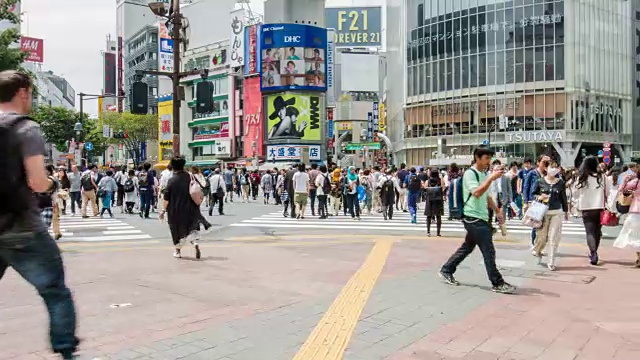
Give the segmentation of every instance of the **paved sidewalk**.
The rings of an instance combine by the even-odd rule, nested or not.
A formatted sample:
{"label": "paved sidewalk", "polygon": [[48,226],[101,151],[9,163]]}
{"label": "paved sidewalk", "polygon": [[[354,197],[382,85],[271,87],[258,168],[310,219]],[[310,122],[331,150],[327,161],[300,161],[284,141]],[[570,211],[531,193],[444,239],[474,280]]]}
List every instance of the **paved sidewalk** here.
{"label": "paved sidewalk", "polygon": [[[277,360],[294,358],[304,344],[315,344],[309,336],[337,309],[349,314],[360,311],[342,357],[355,360],[400,359],[603,359],[640,360],[639,270],[631,267],[635,254],[607,247],[600,252],[604,263],[599,267],[588,266],[583,245],[570,244],[562,245],[558,271],[552,274],[538,264],[522,243],[497,243],[497,259],[507,280],[521,288],[516,296],[492,294],[478,252],[461,265],[457,277],[464,285],[455,288],[442,283],[435,273],[462,239],[442,238],[396,237],[379,279],[370,266],[382,260],[384,254],[364,259],[373,252],[375,236],[355,238],[347,234],[331,238],[271,236],[203,244],[204,258],[200,261],[172,259],[170,247],[160,243],[68,246],[64,254],[69,281],[77,300],[83,359],[170,359]],[[47,348],[46,312],[37,294],[14,273],[9,271],[0,285],[0,359],[52,359]],[[375,284],[366,304],[337,304],[333,301],[358,284],[357,273]],[[328,342],[329,349],[339,349],[342,344]],[[336,324],[346,330],[348,324]]]}

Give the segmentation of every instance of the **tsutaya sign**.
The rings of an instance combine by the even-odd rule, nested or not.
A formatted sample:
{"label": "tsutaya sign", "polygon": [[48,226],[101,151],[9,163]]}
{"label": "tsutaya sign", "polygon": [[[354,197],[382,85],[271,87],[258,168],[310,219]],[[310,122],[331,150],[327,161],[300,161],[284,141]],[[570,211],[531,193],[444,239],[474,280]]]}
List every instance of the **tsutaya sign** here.
{"label": "tsutaya sign", "polygon": [[541,131],[530,131],[524,132],[506,133],[506,141],[509,142],[554,142],[563,141],[563,136],[562,132],[558,131],[550,131],[545,130]]}

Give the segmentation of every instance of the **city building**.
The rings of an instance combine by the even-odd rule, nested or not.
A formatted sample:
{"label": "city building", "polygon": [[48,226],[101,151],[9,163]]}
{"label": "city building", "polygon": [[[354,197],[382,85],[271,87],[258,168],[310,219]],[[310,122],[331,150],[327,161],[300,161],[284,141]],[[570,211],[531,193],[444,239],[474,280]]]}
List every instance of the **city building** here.
{"label": "city building", "polygon": [[[237,96],[235,85],[235,69],[231,66],[233,62],[230,55],[231,19],[230,15],[235,6],[236,0],[206,0],[182,5],[182,12],[188,23],[186,52],[183,43],[180,65],[182,71],[189,71],[199,69],[208,69],[207,80],[213,83],[214,112],[207,114],[199,114],[195,112],[196,84],[204,79],[198,74],[185,77],[181,80],[181,85],[184,89],[184,97],[180,114],[180,153],[186,157],[189,165],[212,166],[232,158],[234,153],[234,122],[229,120],[234,118],[235,100]],[[173,118],[168,107],[162,112],[161,120],[165,125],[161,130],[160,153],[165,154],[172,145],[169,134],[173,128],[167,121]],[[160,84],[160,95],[167,105],[173,101],[165,96],[172,92],[171,82],[161,79]],[[226,26],[211,27],[211,24],[230,24]]]}
{"label": "city building", "polygon": [[121,112],[129,101],[128,97],[129,93],[125,86],[125,71],[127,68],[124,58],[128,53],[124,45],[125,41],[129,40],[147,26],[156,25],[158,20],[147,5],[154,0],[116,0],[116,33],[117,55],[117,74],[116,78],[117,94],[126,97],[118,100],[118,108]]}
{"label": "city building", "polygon": [[[35,71],[36,79],[36,86],[38,90],[37,94],[34,94],[33,101],[33,106],[48,106],[63,107],[69,109],[75,109],[75,90],[64,77],[54,74],[53,71]],[[55,163],[63,154],[55,148],[54,144],[48,143],[45,146],[45,160],[49,163]],[[26,63],[26,67],[30,69],[37,69]]]}
{"label": "city building", "polygon": [[53,71],[41,71],[36,73],[36,81],[38,90],[38,94],[34,96],[34,104],[37,105],[60,106],[69,109],[73,109],[75,106],[75,90],[64,77],[54,74]]}
{"label": "city building", "polygon": [[461,1],[427,0],[388,0],[387,19],[400,19],[401,26],[388,29],[387,43],[405,44],[400,47],[389,47],[387,55],[387,79],[401,79],[401,81],[387,81],[387,111],[389,130],[398,162],[414,165],[445,165],[449,163],[469,163],[472,149],[481,143],[496,148],[500,157],[520,159],[545,154],[551,155],[566,167],[574,167],[585,155],[598,155],[606,142],[613,144],[610,159],[614,162],[628,161],[631,155],[633,118],[639,115],[633,101],[637,96],[634,79],[635,14],[633,1],[613,0],[582,1],[574,0],[470,0]]}
{"label": "city building", "polygon": [[233,77],[230,77],[230,67],[227,52],[229,43],[227,39],[206,46],[190,50],[182,56],[182,63],[184,71],[198,69],[208,69],[209,73],[206,79],[213,84],[213,112],[204,114],[196,112],[196,85],[204,79],[199,75],[193,75],[183,79],[182,84],[185,88],[185,95],[187,103],[187,114],[184,118],[188,130],[181,133],[181,143],[186,144],[189,150],[184,153],[192,164],[201,166],[214,165],[223,160],[227,160],[231,158],[232,139],[230,121],[232,119]]}
{"label": "city building", "polygon": [[[157,25],[145,25],[128,38],[124,40],[124,90],[125,94],[130,94],[132,84],[136,81],[140,80],[148,84],[148,105],[149,113],[157,114],[158,77],[153,75],[148,75],[142,76],[136,72],[142,70],[158,70],[158,32],[159,30]],[[129,109],[129,103],[127,100],[125,108],[128,112]]]}

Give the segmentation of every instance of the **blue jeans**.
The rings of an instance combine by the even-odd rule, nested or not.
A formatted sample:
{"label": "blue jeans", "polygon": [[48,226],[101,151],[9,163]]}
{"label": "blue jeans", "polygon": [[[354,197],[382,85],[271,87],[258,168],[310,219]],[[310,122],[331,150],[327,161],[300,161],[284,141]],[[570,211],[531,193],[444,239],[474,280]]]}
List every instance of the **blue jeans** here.
{"label": "blue jeans", "polygon": [[517,215],[518,217],[522,217],[523,215],[523,199],[521,194],[515,194],[514,199],[515,204],[517,205],[520,210],[519,211]]}
{"label": "blue jeans", "polygon": [[419,191],[409,191],[408,194],[408,205],[412,220],[416,219],[417,213],[417,204],[419,197],[420,199],[421,192]]}
{"label": "blue jeans", "polygon": [[62,259],[58,246],[45,230],[22,239],[0,240],[0,279],[2,278],[6,270],[10,266],[27,281],[34,286],[46,305],[50,320],[50,338],[52,349],[56,352],[74,351],[79,342],[75,335],[76,329],[76,315],[72,295],[65,283],[65,277]]}
{"label": "blue jeans", "polygon": [[484,262],[488,277],[493,286],[499,286],[505,283],[496,265],[495,248],[492,239],[492,229],[488,222],[482,220],[464,217],[463,223],[467,232],[465,238],[464,242],[441,268],[441,273],[454,274],[461,262],[478,246],[484,258]]}
{"label": "blue jeans", "polygon": [[360,206],[357,193],[353,193],[355,194],[348,194],[346,195],[347,203],[345,210],[346,211],[347,207],[352,218],[358,217],[359,219],[360,215]]}
{"label": "blue jeans", "polygon": [[149,217],[150,208],[151,208],[153,200],[153,190],[149,189],[147,190],[141,190],[140,193],[140,214],[147,218]]}

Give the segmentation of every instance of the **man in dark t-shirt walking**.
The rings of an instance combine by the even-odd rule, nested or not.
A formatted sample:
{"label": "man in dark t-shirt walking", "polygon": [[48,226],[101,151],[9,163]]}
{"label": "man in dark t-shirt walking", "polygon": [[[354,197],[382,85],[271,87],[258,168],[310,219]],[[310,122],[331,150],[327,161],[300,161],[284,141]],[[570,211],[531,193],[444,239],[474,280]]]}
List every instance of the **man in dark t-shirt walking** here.
{"label": "man in dark t-shirt walking", "polygon": [[[11,267],[36,288],[46,305],[50,320],[50,340],[53,351],[60,354],[63,359],[73,359],[78,342],[75,335],[76,327],[76,316],[71,291],[66,287],[62,258],[58,247],[42,221],[33,193],[41,193],[47,191],[50,185],[45,169],[44,157],[45,151],[45,142],[39,127],[35,122],[25,117],[17,120],[16,117],[30,112],[33,97],[32,93],[33,87],[30,77],[17,71],[2,71],[0,75],[0,124],[17,121],[10,131],[15,140],[15,151],[0,154],[5,159],[3,163],[20,164],[22,169],[12,169],[25,175],[14,181],[5,178],[0,186],[11,186],[11,189],[1,189],[5,196],[11,191],[13,204],[2,206],[0,221],[2,228],[0,232],[0,280],[7,268]],[[29,210],[17,212],[13,211],[11,206]],[[17,156],[21,152],[22,159],[11,159],[10,156]]]}

